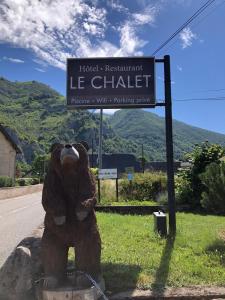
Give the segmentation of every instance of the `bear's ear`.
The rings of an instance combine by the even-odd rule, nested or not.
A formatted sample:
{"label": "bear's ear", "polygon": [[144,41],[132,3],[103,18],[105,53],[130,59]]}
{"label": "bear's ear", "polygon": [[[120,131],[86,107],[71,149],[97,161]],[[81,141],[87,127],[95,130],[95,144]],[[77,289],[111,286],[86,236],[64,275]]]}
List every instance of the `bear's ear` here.
{"label": "bear's ear", "polygon": [[80,144],[82,144],[86,150],[87,151],[90,149],[88,143],[85,141],[81,141]]}
{"label": "bear's ear", "polygon": [[58,147],[62,145],[59,143],[56,143],[52,144],[52,146],[50,148],[49,152],[51,153]]}

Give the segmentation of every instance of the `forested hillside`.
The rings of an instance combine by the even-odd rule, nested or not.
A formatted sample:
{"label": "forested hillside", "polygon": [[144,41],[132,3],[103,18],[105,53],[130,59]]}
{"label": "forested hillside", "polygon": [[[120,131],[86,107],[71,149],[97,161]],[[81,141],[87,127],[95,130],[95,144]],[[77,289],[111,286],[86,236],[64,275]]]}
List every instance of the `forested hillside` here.
{"label": "forested hillside", "polygon": [[[99,115],[85,110],[67,111],[65,103],[65,98],[48,86],[35,81],[25,82],[12,82],[4,78],[0,78],[0,124],[7,127],[10,133],[22,149],[24,154],[23,158],[29,163],[33,160],[35,153],[43,153],[47,151],[52,143],[58,141],[64,142],[86,140],[91,145],[93,139],[94,149],[96,153],[98,144],[99,132]],[[148,160],[165,160],[165,134],[164,119],[152,113],[137,109],[133,110],[121,110],[117,112],[112,116],[104,118],[103,127],[103,153],[134,153],[138,158],[141,154],[141,144],[144,144],[145,155]],[[174,132],[175,158],[179,159],[197,143],[207,140],[213,143],[225,144],[225,136],[223,135],[193,127],[180,122],[174,121]]]}
{"label": "forested hillside", "polygon": [[[110,124],[116,133],[121,137],[135,142],[139,144],[144,144],[144,149],[149,160],[158,160],[165,159],[166,152],[165,143],[165,119],[153,113],[137,109],[130,110],[118,110],[110,119]],[[211,143],[215,143],[225,145],[225,135],[194,127],[178,121],[174,120],[173,125],[174,147],[175,157],[178,158],[182,157],[184,153],[189,152],[195,144],[203,142],[207,140]]]}

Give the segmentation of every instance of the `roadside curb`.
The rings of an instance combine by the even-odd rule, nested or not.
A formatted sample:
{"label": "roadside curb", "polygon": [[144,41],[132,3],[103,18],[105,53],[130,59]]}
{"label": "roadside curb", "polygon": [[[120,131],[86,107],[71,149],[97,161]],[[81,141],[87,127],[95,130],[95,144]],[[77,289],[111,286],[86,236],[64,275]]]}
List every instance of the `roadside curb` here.
{"label": "roadside curb", "polygon": [[14,187],[0,188],[0,200],[8,199],[11,198],[15,198],[20,196],[24,196],[25,195],[34,193],[39,192],[42,190],[43,186],[43,184],[36,184],[38,185],[22,186],[18,187]]}
{"label": "roadside curb", "polygon": [[225,287],[195,286],[191,287],[173,288],[166,288],[162,290],[139,290],[137,289],[119,293],[111,296],[110,300],[147,300],[147,299],[154,300],[166,299],[167,300],[188,300],[211,299],[225,299]]}
{"label": "roadside curb", "polygon": [[129,205],[125,206],[104,206],[99,205],[95,206],[95,211],[100,212],[112,213],[127,214],[131,214],[150,215],[154,212],[159,211],[159,210],[164,212],[165,211],[164,207],[159,205],[160,206],[133,206]]}

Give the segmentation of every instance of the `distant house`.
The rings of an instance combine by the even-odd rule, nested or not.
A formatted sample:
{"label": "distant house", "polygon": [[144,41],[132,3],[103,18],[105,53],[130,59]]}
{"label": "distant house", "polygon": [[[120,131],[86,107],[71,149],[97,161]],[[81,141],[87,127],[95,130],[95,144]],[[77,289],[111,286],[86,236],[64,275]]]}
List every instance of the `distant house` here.
{"label": "distant house", "polygon": [[16,156],[17,154],[21,154],[21,150],[20,149],[13,140],[6,130],[1,124],[0,126],[0,176],[8,176],[14,179],[15,178],[16,162]]}

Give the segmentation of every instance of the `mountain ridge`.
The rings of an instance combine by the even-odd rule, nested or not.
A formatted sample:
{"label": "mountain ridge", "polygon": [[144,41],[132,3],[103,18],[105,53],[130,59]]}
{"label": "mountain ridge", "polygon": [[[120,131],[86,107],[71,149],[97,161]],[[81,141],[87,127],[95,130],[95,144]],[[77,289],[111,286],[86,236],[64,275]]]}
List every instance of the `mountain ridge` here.
{"label": "mountain ridge", "polygon": [[[135,140],[139,144],[143,144],[148,152],[153,153],[153,157],[157,157],[162,158],[162,155],[158,156],[158,147],[161,147],[161,155],[163,152],[164,160],[166,156],[165,137],[165,118],[157,115],[151,112],[132,109],[134,110],[117,110],[110,120],[111,125],[118,135],[126,139]],[[173,136],[175,157],[183,156],[184,153],[192,150],[195,144],[203,142],[207,140],[211,143],[217,143],[223,145],[225,144],[225,135],[204,129],[192,126],[176,120],[173,120]],[[155,150],[150,146],[155,145]],[[136,126],[131,126],[134,122]],[[149,159],[151,159],[150,155]]]}
{"label": "mountain ridge", "polygon": [[[36,154],[47,152],[53,142],[58,141],[67,142],[85,140],[91,145],[93,140],[94,148],[94,152],[97,153],[99,134],[99,115],[85,110],[67,110],[65,98],[56,91],[47,85],[36,81],[22,82],[12,82],[0,76],[0,123],[4,126],[8,127],[10,132],[14,135],[23,151],[23,158],[30,163]],[[124,109],[116,111],[114,115],[103,118],[103,153],[126,153],[133,154],[137,157],[141,157],[141,145],[144,144],[145,157],[149,160],[165,160],[165,119],[153,113],[142,110],[134,109]],[[195,144],[207,140],[212,143],[216,143],[225,144],[225,135],[217,133],[189,125],[179,121],[173,120],[174,130],[174,155],[176,159],[181,159],[185,153],[191,150]]]}

